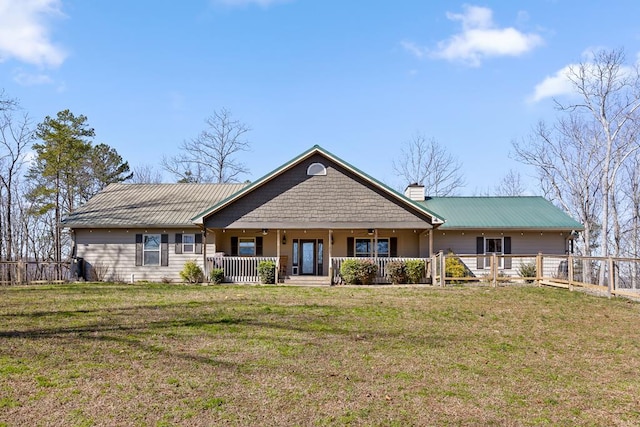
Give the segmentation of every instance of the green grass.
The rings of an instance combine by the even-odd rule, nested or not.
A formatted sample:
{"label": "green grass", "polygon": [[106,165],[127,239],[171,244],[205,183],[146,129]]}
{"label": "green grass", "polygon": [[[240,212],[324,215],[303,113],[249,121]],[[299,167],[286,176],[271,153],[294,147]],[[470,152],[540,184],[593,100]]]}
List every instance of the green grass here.
{"label": "green grass", "polygon": [[640,304],[628,300],[600,298],[560,289],[528,287],[457,287],[453,288],[409,287],[314,287],[73,284],[0,288],[0,425],[135,425],[307,425],[312,426],[357,425],[400,426],[419,425],[640,425]]}

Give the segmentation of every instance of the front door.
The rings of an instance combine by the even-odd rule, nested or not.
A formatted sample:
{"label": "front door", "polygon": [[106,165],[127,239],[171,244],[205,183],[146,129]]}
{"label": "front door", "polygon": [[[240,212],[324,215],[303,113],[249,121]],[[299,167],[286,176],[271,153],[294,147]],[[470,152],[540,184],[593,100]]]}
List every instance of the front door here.
{"label": "front door", "polygon": [[305,275],[315,275],[317,262],[316,261],[316,240],[301,240],[300,243],[301,248],[299,261],[300,265],[300,274]]}

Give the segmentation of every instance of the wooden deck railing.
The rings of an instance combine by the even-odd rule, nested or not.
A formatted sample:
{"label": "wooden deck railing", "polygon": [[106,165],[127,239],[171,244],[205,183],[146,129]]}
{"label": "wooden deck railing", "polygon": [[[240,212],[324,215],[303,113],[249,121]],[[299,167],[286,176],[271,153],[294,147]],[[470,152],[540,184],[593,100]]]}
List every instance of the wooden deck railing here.
{"label": "wooden deck railing", "polygon": [[19,285],[37,283],[68,282],[66,281],[78,280],[77,271],[74,271],[74,263],[68,262],[27,261],[0,261],[0,285]]}
{"label": "wooden deck railing", "polygon": [[258,265],[263,261],[273,261],[276,265],[277,270],[277,257],[250,257],[228,256],[223,256],[219,257],[207,257],[207,271],[210,271],[214,268],[218,268],[223,269],[225,282],[240,283],[252,283],[261,281],[258,274]]}
{"label": "wooden deck railing", "polygon": [[[588,289],[603,294],[640,298],[640,258],[588,257],[569,255],[507,255],[445,254],[441,252],[433,257],[433,283],[443,286],[452,283],[479,282],[495,286],[499,283],[519,283],[534,282],[541,285],[567,288],[571,290],[575,288]],[[451,268],[452,263],[461,263],[462,269]],[[452,271],[464,273],[452,275]]]}

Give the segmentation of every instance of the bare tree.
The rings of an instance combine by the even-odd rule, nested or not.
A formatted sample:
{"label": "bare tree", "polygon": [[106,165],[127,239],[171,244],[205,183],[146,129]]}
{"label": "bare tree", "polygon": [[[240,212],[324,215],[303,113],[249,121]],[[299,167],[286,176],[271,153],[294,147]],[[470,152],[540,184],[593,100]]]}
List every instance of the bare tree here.
{"label": "bare tree", "polygon": [[495,194],[499,196],[505,196],[509,197],[520,196],[524,195],[526,189],[522,181],[521,176],[519,172],[512,169],[510,169],[502,179],[500,183],[495,187]]}
{"label": "bare tree", "polygon": [[[566,116],[558,118],[556,126],[550,129],[543,125],[538,127],[535,138],[529,143],[514,144],[518,159],[537,168],[543,185],[565,209],[578,216],[587,229],[585,235],[586,245],[590,244],[589,232],[599,232],[600,247],[599,252],[603,255],[611,254],[610,243],[614,242],[614,255],[618,255],[622,244],[620,240],[622,229],[617,218],[620,214],[617,176],[627,159],[639,150],[638,137],[640,121],[640,73],[637,67],[625,66],[623,50],[594,52],[591,60],[569,68],[567,75],[581,101],[564,105],[556,100],[557,109]],[[612,214],[617,217],[612,221]]]}
{"label": "bare tree", "polygon": [[418,133],[400,149],[400,161],[393,161],[393,169],[406,185],[414,183],[424,185],[426,194],[430,196],[447,196],[454,195],[458,189],[465,185],[465,180],[461,172],[462,164],[433,138],[427,139],[422,133]]}
{"label": "bare tree", "polygon": [[593,128],[588,126],[579,116],[571,115],[567,117],[560,117],[552,128],[540,121],[529,138],[522,141],[514,141],[515,158],[524,163],[533,166],[537,171],[543,193],[548,198],[576,217],[584,225],[585,230],[581,237],[582,243],[579,247],[579,251],[591,256],[597,245],[593,239],[599,228],[597,220],[601,204],[601,197],[599,173],[601,154],[599,145],[590,143],[594,139]]}
{"label": "bare tree", "polygon": [[17,259],[18,249],[16,243],[18,231],[17,226],[18,222],[16,205],[22,195],[19,190],[19,184],[25,162],[28,146],[33,139],[34,131],[27,114],[20,113],[17,104],[5,104],[5,109],[0,112],[0,199],[1,203],[0,210],[0,257],[9,260]]}
{"label": "bare tree", "polygon": [[231,112],[226,109],[221,109],[206,119],[207,129],[203,131],[196,137],[182,143],[180,147],[181,153],[175,156],[163,158],[161,165],[181,182],[209,182],[220,183],[237,182],[241,175],[248,173],[247,168],[234,157],[242,151],[249,151],[250,143],[245,139],[247,134],[251,129],[245,124],[232,118]]}
{"label": "bare tree", "polygon": [[132,183],[145,184],[158,184],[163,182],[163,178],[161,173],[157,170],[153,169],[153,167],[145,164],[141,164],[133,167],[132,171],[134,176],[128,181]]}

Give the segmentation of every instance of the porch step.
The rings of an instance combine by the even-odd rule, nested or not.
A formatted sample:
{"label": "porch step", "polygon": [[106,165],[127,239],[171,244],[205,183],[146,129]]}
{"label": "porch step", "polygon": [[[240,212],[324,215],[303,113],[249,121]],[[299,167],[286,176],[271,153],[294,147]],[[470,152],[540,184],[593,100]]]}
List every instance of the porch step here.
{"label": "porch step", "polygon": [[284,285],[307,286],[315,286],[319,285],[323,286],[327,286],[331,285],[329,276],[287,276],[284,281]]}

